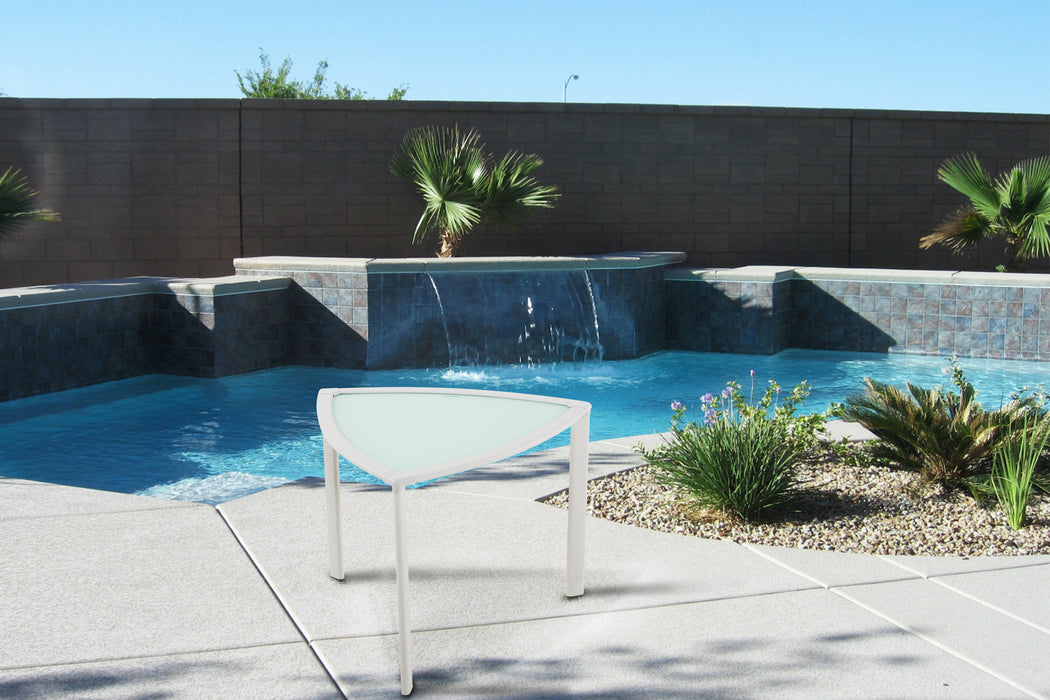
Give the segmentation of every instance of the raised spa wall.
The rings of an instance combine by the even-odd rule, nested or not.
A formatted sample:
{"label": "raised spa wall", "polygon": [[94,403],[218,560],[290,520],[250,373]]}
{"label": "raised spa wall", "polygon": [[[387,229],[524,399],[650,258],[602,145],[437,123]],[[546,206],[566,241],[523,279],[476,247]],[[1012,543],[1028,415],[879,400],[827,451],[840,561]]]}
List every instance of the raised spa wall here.
{"label": "raised spa wall", "polygon": [[[625,253],[614,255],[551,258],[403,259],[252,258],[235,260],[236,276],[205,279],[134,278],[79,284],[0,290],[0,401],[151,373],[217,377],[291,364],[369,369],[446,366],[451,362],[519,361],[542,350],[544,360],[627,359],[664,349],[773,354],[788,347],[1019,359],[1050,360],[1050,275],[754,266],[721,270],[680,268],[681,253]],[[508,342],[491,345],[468,336],[471,329],[493,330],[492,319],[508,319]],[[552,289],[565,299],[548,298]],[[477,309],[465,314],[470,299]]]}

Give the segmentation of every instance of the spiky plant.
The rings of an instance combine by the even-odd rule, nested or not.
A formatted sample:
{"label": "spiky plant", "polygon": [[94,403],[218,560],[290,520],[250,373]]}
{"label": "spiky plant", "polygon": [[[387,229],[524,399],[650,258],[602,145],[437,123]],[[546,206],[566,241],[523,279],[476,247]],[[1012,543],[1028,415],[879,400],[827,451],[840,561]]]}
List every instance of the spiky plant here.
{"label": "spiky plant", "polygon": [[532,207],[552,208],[558,197],[555,187],[541,184],[530,174],[544,163],[539,156],[511,151],[497,161],[487,153],[475,129],[463,133],[456,127],[429,126],[408,131],[391,163],[391,172],[414,187],[423,198],[424,208],[413,235],[413,244],[423,244],[432,233],[438,233],[440,244],[439,257],[452,257],[458,254],[463,240],[478,224],[487,221],[513,223]]}
{"label": "spiky plant", "polygon": [[1050,222],[1050,155],[1023,161],[994,180],[980,165],[974,153],[967,153],[945,161],[938,170],[938,178],[969,198],[969,204],[955,211],[931,233],[920,240],[920,248],[926,249],[943,244],[958,252],[971,247],[987,237],[1003,237],[1007,244],[1007,271],[1025,272],[1029,258],[1050,256],[1050,238],[1047,227]]}
{"label": "spiky plant", "polygon": [[55,212],[48,209],[34,208],[34,201],[37,196],[36,192],[30,188],[27,179],[17,170],[9,168],[0,177],[0,238],[9,235],[21,225],[30,221],[51,221],[59,219],[59,215]]}
{"label": "spiky plant", "polygon": [[1022,529],[1027,522],[1027,507],[1035,480],[1036,470],[1050,440],[1050,420],[1044,415],[1022,425],[1010,439],[1004,441],[993,457],[993,466],[989,479],[989,485],[1005,515],[1009,526],[1016,531]]}
{"label": "spiky plant", "polygon": [[1024,399],[1012,401],[995,410],[987,411],[976,400],[976,390],[965,378],[957,365],[953,365],[952,378],[957,390],[920,387],[907,382],[905,389],[865,377],[865,393],[848,395],[839,412],[841,417],[861,424],[879,438],[868,447],[873,457],[904,469],[918,472],[925,481],[947,483],[970,476],[988,467],[990,458],[1000,441],[1036,411],[1033,401]]}

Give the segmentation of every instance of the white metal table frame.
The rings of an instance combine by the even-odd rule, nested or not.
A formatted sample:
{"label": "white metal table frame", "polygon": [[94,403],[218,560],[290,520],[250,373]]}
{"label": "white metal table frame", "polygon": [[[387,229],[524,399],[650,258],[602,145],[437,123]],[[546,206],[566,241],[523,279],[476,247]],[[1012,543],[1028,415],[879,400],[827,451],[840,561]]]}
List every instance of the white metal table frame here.
{"label": "white metal table frame", "polygon": [[[566,597],[577,597],[584,593],[584,529],[586,506],[590,404],[583,401],[516,393],[464,389],[383,387],[379,388],[323,389],[318,392],[317,411],[324,447],[329,576],[343,581],[345,574],[343,555],[339,487],[339,455],[392,487],[394,511],[395,552],[401,691],[404,696],[412,692],[412,667],[407,550],[405,539],[405,488],[412,484],[474,469],[515,456],[570,428],[567,553],[566,558]],[[411,440],[414,426],[406,424],[405,418],[413,409],[427,414],[431,442],[423,450]],[[485,423],[490,422],[490,430],[480,435]]]}

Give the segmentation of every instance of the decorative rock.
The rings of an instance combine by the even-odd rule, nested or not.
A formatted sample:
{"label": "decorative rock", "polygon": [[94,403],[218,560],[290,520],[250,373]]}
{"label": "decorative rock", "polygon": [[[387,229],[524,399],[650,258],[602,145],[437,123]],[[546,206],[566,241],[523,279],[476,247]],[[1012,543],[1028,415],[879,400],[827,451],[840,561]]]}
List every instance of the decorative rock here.
{"label": "decorative rock", "polygon": [[[854,466],[824,459],[802,464],[798,472],[799,496],[791,511],[758,523],[749,523],[714,510],[699,508],[658,479],[659,471],[646,465],[589,482],[588,514],[631,525],[678,534],[756,544],[884,555],[1008,556],[1050,554],[1050,498],[1034,491],[1028,506],[1028,525],[1020,531],[1011,530],[996,502],[981,505],[968,495],[920,483],[914,474],[871,466]],[[545,500],[549,504],[565,508],[566,498],[564,491]]]}

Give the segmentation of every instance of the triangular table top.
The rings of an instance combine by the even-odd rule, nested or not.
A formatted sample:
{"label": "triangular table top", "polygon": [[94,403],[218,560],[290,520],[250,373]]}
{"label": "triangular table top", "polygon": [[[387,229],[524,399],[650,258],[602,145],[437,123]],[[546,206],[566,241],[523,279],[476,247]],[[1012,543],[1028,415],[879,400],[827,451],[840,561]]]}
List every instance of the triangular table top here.
{"label": "triangular table top", "polygon": [[589,403],[574,400],[522,394],[460,389],[392,388],[324,389],[318,395],[318,415],[323,433],[337,451],[353,464],[391,485],[407,485],[489,464],[522,452],[560,433],[589,411]]}

